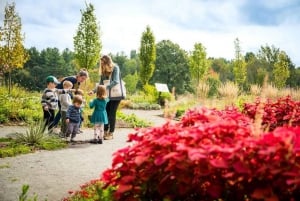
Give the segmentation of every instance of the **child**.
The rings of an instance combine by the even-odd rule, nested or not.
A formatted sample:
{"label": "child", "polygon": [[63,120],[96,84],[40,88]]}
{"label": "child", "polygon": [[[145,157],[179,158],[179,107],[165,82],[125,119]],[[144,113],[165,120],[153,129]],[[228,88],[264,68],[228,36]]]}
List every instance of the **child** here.
{"label": "child", "polygon": [[69,137],[71,134],[71,138],[70,142],[75,142],[74,139],[75,138],[79,128],[80,120],[80,108],[82,103],[82,99],[80,95],[75,95],[73,99],[73,105],[70,105],[67,111],[66,118],[66,123],[68,124],[66,136]]}
{"label": "child", "polygon": [[101,144],[103,143],[104,129],[104,124],[106,124],[108,123],[108,119],[106,109],[107,102],[110,100],[107,97],[106,91],[106,87],[103,85],[98,85],[96,91],[96,98],[91,101],[89,105],[91,107],[89,108],[94,108],[94,110],[93,112],[90,120],[93,125],[94,123],[94,139],[90,142],[95,143]]}
{"label": "child", "polygon": [[[58,99],[60,103],[61,107],[61,116],[62,120],[60,136],[62,137],[66,137],[67,126],[66,121],[66,117],[67,111],[69,107],[72,103],[71,97],[69,93],[59,94],[59,99]],[[63,89],[69,90],[67,89],[72,89],[73,85],[70,81],[67,80],[63,82]]]}
{"label": "child", "polygon": [[59,85],[59,82],[56,77],[52,76],[48,76],[46,79],[47,87],[43,92],[41,101],[43,112],[43,116],[45,123],[45,130],[47,126],[48,127],[48,131],[51,132],[52,132],[53,127],[53,123],[55,112],[55,111],[58,107],[58,94],[61,93],[66,93],[73,90],[55,89],[57,88],[55,88],[58,83]]}
{"label": "child", "polygon": [[80,109],[81,118],[78,131],[77,135],[78,134],[83,133],[82,129],[81,131],[80,129],[84,120],[83,113],[83,112],[86,102],[84,98],[84,94],[82,90],[79,89],[75,91],[75,95],[80,95],[82,97],[82,101],[83,101],[81,105],[81,111]]}

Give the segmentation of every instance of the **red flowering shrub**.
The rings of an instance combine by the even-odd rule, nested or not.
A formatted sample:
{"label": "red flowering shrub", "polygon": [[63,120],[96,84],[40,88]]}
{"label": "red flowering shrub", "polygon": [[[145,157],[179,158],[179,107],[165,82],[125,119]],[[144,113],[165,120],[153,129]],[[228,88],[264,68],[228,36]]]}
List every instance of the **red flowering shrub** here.
{"label": "red flowering shrub", "polygon": [[285,127],[275,129],[267,133],[262,133],[257,137],[252,135],[252,120],[234,108],[228,108],[222,111],[199,108],[187,112],[180,122],[175,124],[167,123],[160,127],[155,127],[138,130],[134,133],[129,135],[131,146],[121,149],[115,153],[111,168],[103,172],[101,179],[105,186],[116,187],[114,194],[115,200],[130,201],[150,200],[154,201],[163,200],[189,201],[194,200],[201,201],[218,199],[231,200],[294,200],[299,197],[300,187],[300,128],[296,127],[292,128]]}
{"label": "red flowering shrub", "polygon": [[[299,126],[300,124],[300,102],[294,101],[292,100],[290,96],[278,99],[276,102],[272,102],[269,98],[262,106],[263,113],[262,118],[262,125],[264,129],[267,129],[271,131],[280,126]],[[257,99],[255,103],[248,103],[244,104],[243,109],[243,113],[245,114],[252,119],[255,119],[255,117],[258,111],[259,105],[261,104],[261,100]]]}

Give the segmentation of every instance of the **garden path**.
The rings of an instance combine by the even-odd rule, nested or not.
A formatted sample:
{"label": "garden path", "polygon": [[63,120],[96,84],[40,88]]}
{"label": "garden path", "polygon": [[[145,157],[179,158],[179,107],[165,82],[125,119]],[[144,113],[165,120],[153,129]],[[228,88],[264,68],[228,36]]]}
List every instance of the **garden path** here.
{"label": "garden path", "polygon": [[[117,128],[113,140],[107,140],[101,145],[90,144],[88,143],[70,145],[68,148],[54,151],[38,151],[34,153],[21,155],[14,157],[0,158],[0,201],[14,201],[18,200],[18,195],[21,193],[22,185],[27,184],[30,186],[29,191],[29,197],[32,197],[34,193],[38,195],[38,200],[58,201],[67,196],[69,190],[78,190],[81,185],[93,179],[98,178],[103,171],[111,166],[112,156],[115,151],[126,146],[127,135],[135,130],[131,128]],[[163,110],[153,110],[149,111],[141,110],[131,110],[123,109],[122,112],[129,114],[133,113],[140,118],[152,122],[155,127],[163,124],[167,121],[162,116]],[[20,132],[24,132],[26,128],[22,127],[0,127],[0,136],[4,136],[11,133]],[[83,133],[76,136],[77,140],[88,140],[93,138],[93,128],[85,128]]]}

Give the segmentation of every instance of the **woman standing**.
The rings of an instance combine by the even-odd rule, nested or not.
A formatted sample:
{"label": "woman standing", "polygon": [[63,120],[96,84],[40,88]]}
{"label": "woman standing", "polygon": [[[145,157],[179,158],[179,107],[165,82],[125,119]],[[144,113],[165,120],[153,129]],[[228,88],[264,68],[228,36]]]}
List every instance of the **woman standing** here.
{"label": "woman standing", "polygon": [[[106,55],[103,55],[100,60],[100,64],[99,68],[100,78],[99,84],[102,85],[106,85],[106,88],[108,92],[114,86],[120,82],[120,70],[118,66],[119,65],[114,64],[110,56]],[[104,138],[105,140],[109,140],[113,139],[114,129],[115,131],[116,117],[116,113],[121,100],[122,99],[110,99],[106,106],[106,110],[108,117],[108,124],[104,124]],[[90,95],[96,92],[95,91],[95,90],[89,93]]]}

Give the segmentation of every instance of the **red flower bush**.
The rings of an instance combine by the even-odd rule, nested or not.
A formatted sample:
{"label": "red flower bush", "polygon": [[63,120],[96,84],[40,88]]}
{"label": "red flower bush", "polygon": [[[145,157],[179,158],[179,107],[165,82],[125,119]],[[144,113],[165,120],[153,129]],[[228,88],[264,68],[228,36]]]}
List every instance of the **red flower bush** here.
{"label": "red flower bush", "polygon": [[[245,106],[247,115],[240,113],[236,108],[228,108],[222,111],[200,108],[188,111],[179,123],[167,123],[160,127],[155,127],[138,130],[134,133],[129,135],[131,146],[121,149],[115,153],[111,168],[103,172],[101,179],[105,186],[116,187],[114,194],[115,200],[130,201],[150,200],[155,201],[167,199],[181,201],[195,200],[200,201],[220,199],[228,200],[294,200],[299,197],[300,187],[300,127],[280,127],[276,125],[285,125],[293,118],[293,123],[296,124],[296,119],[289,111],[288,115],[282,108],[288,108],[294,115],[295,109],[291,108],[299,104],[286,99],[287,106],[280,101],[275,108],[271,103],[264,112],[273,116],[264,115],[264,124],[272,125],[270,131],[265,133],[261,132],[259,136],[253,136],[252,113],[256,106],[250,104]],[[279,114],[285,114],[281,121]]]}
{"label": "red flower bush", "polygon": [[243,113],[247,115],[249,118],[254,119],[257,113],[259,109],[258,109],[260,104],[264,104],[262,106],[262,113],[263,111],[262,120],[262,124],[263,128],[271,131],[278,127],[283,126],[299,126],[300,124],[300,102],[293,101],[290,96],[278,99],[276,102],[272,102],[269,98],[266,102],[267,103],[262,103],[260,99],[257,99],[255,103],[248,103],[244,104],[243,109]]}

